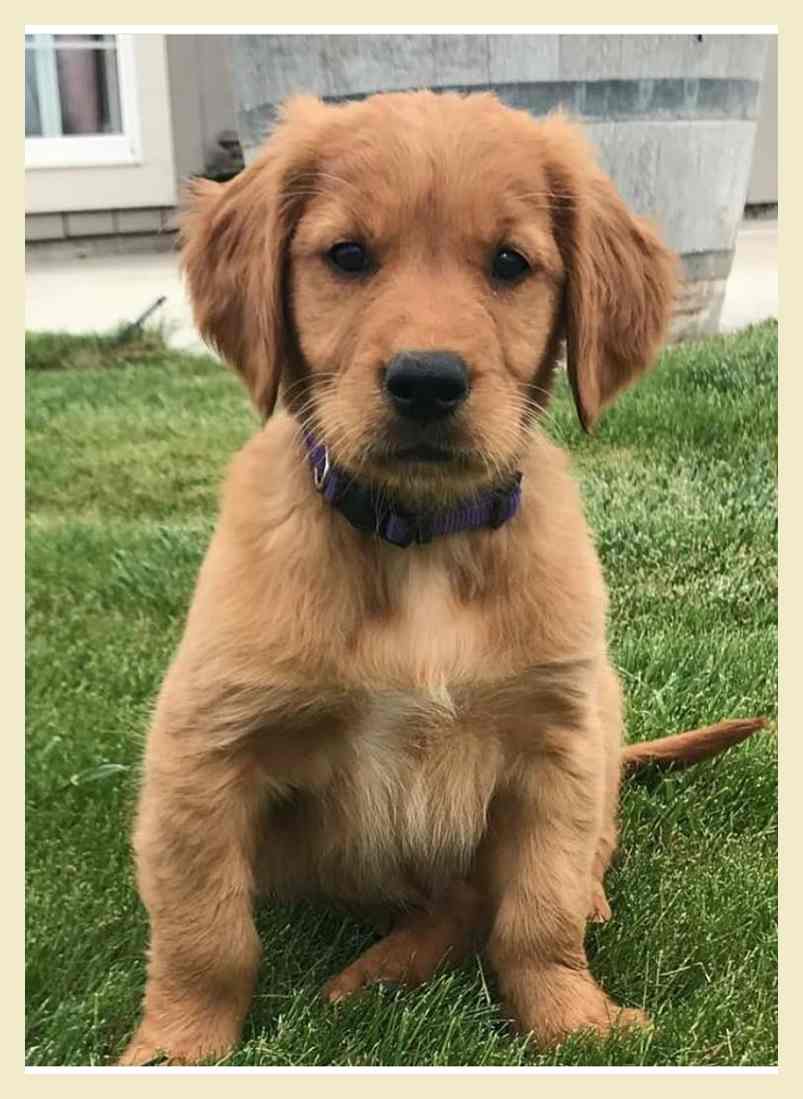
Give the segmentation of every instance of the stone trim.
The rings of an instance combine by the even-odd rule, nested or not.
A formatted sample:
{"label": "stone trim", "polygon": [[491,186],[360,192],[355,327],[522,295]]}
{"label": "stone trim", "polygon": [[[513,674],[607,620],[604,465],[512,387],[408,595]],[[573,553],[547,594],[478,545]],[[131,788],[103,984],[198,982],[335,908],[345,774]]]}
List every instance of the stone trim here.
{"label": "stone trim", "polygon": [[[492,91],[508,106],[527,110],[539,117],[561,107],[582,121],[589,122],[755,120],[758,115],[760,81],[755,79],[699,77],[684,78],[579,80],[438,85],[433,91],[466,93]],[[277,111],[277,104],[265,104],[238,112],[241,142],[246,149],[260,144],[273,125]],[[327,102],[336,103],[363,100],[376,92],[368,90],[342,95],[322,96]]]}

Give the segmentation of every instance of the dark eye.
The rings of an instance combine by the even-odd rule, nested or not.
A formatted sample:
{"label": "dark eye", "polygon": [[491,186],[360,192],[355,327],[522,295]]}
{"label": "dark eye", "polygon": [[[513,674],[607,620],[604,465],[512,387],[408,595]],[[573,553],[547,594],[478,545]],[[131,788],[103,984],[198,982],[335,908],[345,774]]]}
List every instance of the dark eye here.
{"label": "dark eye", "polygon": [[340,270],[349,274],[357,274],[365,272],[370,264],[368,253],[362,245],[356,242],[347,241],[335,244],[328,252],[328,257],[331,263]]}
{"label": "dark eye", "polygon": [[509,248],[504,248],[497,251],[494,257],[492,265],[492,274],[495,280],[505,282],[512,282],[518,280],[530,270],[529,262],[518,252]]}

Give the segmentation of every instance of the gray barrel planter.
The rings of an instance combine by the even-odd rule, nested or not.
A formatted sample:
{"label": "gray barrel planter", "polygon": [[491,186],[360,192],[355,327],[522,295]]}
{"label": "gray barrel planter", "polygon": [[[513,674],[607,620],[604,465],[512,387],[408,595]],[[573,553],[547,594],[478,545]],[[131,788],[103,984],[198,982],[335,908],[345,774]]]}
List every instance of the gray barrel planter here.
{"label": "gray barrel planter", "polygon": [[229,37],[231,67],[241,140],[247,164],[269,130],[279,103],[290,94],[309,91],[331,101],[363,97],[376,91],[420,88],[493,91],[506,103],[540,116],[561,105],[586,124],[602,163],[631,207],[659,223],[669,244],[681,255],[686,277],[674,320],[674,338],[694,337],[716,331],[749,180],[760,90],[768,44],[766,36],[732,35],[246,35]]}

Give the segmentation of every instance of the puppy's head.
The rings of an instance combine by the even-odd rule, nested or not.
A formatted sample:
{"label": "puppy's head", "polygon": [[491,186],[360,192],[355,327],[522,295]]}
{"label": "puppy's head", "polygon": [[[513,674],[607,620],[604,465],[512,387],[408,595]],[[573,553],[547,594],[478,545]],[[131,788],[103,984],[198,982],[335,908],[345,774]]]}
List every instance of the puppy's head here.
{"label": "puppy's head", "polygon": [[424,92],[376,96],[360,103],[328,107],[309,97],[292,100],[258,160],[228,185],[197,184],[183,226],[185,267],[198,325],[205,336],[241,373],[263,415],[271,413],[282,377],[287,404],[341,466],[407,493],[462,494],[515,470],[538,408],[544,405],[560,340],[565,337],[569,375],[580,421],[588,429],[605,406],[651,363],[666,330],[674,291],[674,259],[649,227],[628,212],[576,126],[558,115],[539,122],[488,95],[462,96]]}

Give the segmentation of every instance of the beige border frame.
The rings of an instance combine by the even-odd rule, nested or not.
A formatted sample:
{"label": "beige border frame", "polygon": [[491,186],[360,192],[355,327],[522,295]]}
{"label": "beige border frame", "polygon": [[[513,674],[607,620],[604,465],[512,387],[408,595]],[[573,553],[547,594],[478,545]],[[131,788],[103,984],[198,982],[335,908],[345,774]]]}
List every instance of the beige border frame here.
{"label": "beige border frame", "polygon": [[[453,1088],[466,1097],[486,1096],[491,1088],[531,1096],[534,1087],[569,1095],[643,1095],[646,1085],[655,1099],[683,1094],[775,1095],[791,1089],[800,1069],[800,1043],[785,1035],[796,1022],[795,972],[801,961],[794,920],[797,885],[786,837],[795,834],[801,810],[791,786],[799,744],[790,724],[781,768],[782,873],[782,982],[781,1070],[770,1077],[741,1073],[673,1075],[654,1069],[648,1082],[639,1075],[595,1072],[548,1075],[542,1070],[524,1070],[517,1074],[479,1075],[469,1068],[444,1077],[425,1072],[412,1079],[378,1069],[366,1076],[353,1073],[303,1075],[301,1071],[230,1078],[226,1087],[248,1095],[293,1088],[293,1095],[347,1094],[351,1098],[380,1089],[387,1099],[436,1088],[439,1097]],[[100,1075],[23,1075],[22,1058],[22,779],[23,667],[21,647],[23,536],[3,538],[4,566],[3,665],[8,700],[6,731],[9,782],[2,809],[6,817],[6,881],[12,897],[3,907],[8,982],[5,999],[3,1075],[30,1095],[55,1089],[66,1095],[134,1094],[140,1087],[157,1096],[167,1090],[194,1096],[220,1094],[221,1069],[166,1077],[149,1070],[126,1077]],[[798,475],[803,458],[795,420],[803,387],[796,352],[800,338],[793,324],[781,326],[781,578],[781,665],[796,669],[794,625],[802,587],[797,566],[800,548]],[[780,26],[780,84],[790,94],[800,75],[796,30],[801,23],[788,4],[747,5],[743,0],[678,0],[661,12],[676,22],[659,26],[679,30],[694,22],[695,30],[723,25],[766,29],[769,22]],[[13,360],[6,365],[3,445],[7,516],[23,513],[20,404],[24,382],[21,364]],[[436,5],[409,0],[392,14],[408,28],[420,18],[432,21],[420,29],[446,28],[488,30],[487,9],[453,0]],[[190,31],[202,20],[210,30],[222,11],[205,0],[168,4],[142,0],[130,13],[141,20],[162,19],[161,31]],[[603,26],[596,22],[602,12],[598,3],[579,0],[572,7],[576,30],[615,30],[644,25],[644,2],[610,0],[602,9],[610,21]],[[781,311],[796,289],[792,247],[801,217],[799,206],[784,207],[784,233],[780,251],[782,268]],[[545,18],[553,12],[520,3],[493,7],[497,30],[563,30],[566,25],[532,26],[533,18]],[[781,149],[779,192],[789,183],[790,203],[799,196],[799,139],[790,108],[790,145]],[[0,72],[12,102],[23,86],[21,55],[13,24],[5,37],[6,63]],[[376,3],[342,1],[336,7],[345,31],[378,25]],[[16,241],[21,262],[25,245],[21,216],[13,221],[17,180],[6,178],[3,214],[7,221],[7,258]],[[280,14],[264,3],[229,5],[224,12],[240,30]],[[325,0],[311,0],[293,13],[311,30],[330,28],[333,9]],[[801,675],[782,676],[781,709],[784,719],[800,707]],[[74,23],[102,23],[110,14],[106,5],[74,2],[68,11]],[[10,320],[23,312],[23,292],[12,274],[5,273],[3,307]],[[66,13],[51,3],[23,13],[28,22],[58,22]],[[779,122],[782,133],[786,119],[782,101]],[[4,272],[13,271],[13,263],[5,263]],[[390,12],[382,11],[387,26]]]}

